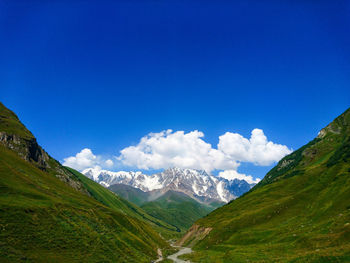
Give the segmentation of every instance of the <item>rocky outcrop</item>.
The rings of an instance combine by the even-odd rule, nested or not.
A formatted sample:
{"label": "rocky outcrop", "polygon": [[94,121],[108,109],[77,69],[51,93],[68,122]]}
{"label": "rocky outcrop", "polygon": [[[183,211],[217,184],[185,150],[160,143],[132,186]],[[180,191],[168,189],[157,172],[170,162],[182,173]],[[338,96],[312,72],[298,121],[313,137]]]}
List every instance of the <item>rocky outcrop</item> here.
{"label": "rocky outcrop", "polygon": [[51,167],[48,162],[50,157],[37,143],[35,138],[28,139],[24,139],[16,135],[8,134],[4,132],[0,132],[0,143],[1,143],[8,148],[18,153],[20,157],[27,161],[31,162],[41,169],[46,169]]}
{"label": "rocky outcrop", "polygon": [[54,161],[53,167],[50,171],[54,171],[54,175],[62,181],[66,183],[72,187],[73,188],[81,192],[90,196],[90,194],[83,185],[75,176],[59,163],[56,160],[52,159],[53,163]]}
{"label": "rocky outcrop", "polygon": [[330,133],[337,134],[345,133],[349,131],[350,121],[350,109],[347,109],[345,112],[338,117],[332,122],[320,131],[317,137],[318,138],[322,139],[323,138],[328,134]]}

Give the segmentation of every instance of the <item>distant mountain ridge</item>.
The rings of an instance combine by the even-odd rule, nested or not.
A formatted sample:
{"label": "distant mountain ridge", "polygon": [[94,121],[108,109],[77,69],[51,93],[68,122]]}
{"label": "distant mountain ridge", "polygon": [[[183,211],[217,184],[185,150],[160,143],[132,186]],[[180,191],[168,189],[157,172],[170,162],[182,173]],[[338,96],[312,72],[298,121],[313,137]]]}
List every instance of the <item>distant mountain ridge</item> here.
{"label": "distant mountain ridge", "polygon": [[97,168],[91,168],[85,169],[82,173],[89,178],[97,182],[106,187],[116,184],[121,184],[128,185],[146,192],[151,192],[155,195],[159,194],[160,195],[165,193],[170,190],[174,191],[181,192],[202,203],[210,203],[214,201],[227,202],[236,198],[251,189],[256,184],[250,184],[244,180],[235,179],[231,180],[211,175],[202,170],[175,168],[166,169],[162,172],[150,175],[146,175],[140,172],[127,172],[123,171],[115,172],[105,170],[101,170]]}

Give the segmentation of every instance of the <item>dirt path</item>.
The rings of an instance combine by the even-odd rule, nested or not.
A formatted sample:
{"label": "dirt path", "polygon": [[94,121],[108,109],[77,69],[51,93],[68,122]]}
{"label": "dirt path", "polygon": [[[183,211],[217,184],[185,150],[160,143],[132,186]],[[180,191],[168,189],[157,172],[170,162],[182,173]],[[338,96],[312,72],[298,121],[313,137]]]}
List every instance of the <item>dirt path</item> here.
{"label": "dirt path", "polygon": [[183,247],[176,247],[181,249],[177,252],[167,257],[167,258],[172,260],[176,263],[190,263],[190,261],[186,261],[179,259],[178,260],[178,256],[190,253],[192,252],[192,249],[191,248]]}

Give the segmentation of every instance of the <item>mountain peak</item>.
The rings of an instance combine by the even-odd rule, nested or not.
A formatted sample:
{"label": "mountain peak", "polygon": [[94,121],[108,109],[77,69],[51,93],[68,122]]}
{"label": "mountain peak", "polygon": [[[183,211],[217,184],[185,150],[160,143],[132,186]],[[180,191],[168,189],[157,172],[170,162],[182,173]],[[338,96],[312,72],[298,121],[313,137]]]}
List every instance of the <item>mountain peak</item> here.
{"label": "mountain peak", "polygon": [[210,175],[203,170],[190,169],[186,168],[171,167],[161,172],[155,174],[147,175],[140,172],[127,172],[121,171],[117,172],[113,172],[96,168],[91,168],[85,169],[82,173],[86,176],[107,187],[109,187],[115,184],[125,184],[139,189],[146,192],[159,192],[164,193],[170,190],[184,193],[185,194],[200,202],[211,202],[214,200],[222,202],[227,202],[239,196],[249,190],[253,185],[243,180],[231,180]]}

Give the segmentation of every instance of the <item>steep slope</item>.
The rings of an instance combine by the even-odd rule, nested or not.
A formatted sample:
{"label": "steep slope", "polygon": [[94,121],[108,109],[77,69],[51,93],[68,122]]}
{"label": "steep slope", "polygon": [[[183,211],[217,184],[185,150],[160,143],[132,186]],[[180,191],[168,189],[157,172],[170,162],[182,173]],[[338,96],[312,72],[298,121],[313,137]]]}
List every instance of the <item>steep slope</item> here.
{"label": "steep slope", "polygon": [[[0,262],[24,261],[45,262],[78,262],[87,261],[94,262],[98,261],[109,262],[149,262],[157,257],[157,248],[167,248],[167,244],[147,222],[166,225],[148,215],[143,211],[76,172],[66,169],[48,155],[36,142],[35,138],[20,122],[15,114],[0,104],[0,224],[1,228],[0,237]],[[102,191],[108,191],[108,195]]]}
{"label": "steep slope", "polygon": [[160,197],[153,201],[144,203],[141,207],[144,210],[149,214],[166,222],[170,224],[175,226],[182,231],[186,231],[196,220],[208,214],[208,213],[216,208],[216,206],[211,206],[200,203],[186,195],[180,192],[172,191],[170,190]]}
{"label": "steep slope", "polygon": [[276,167],[271,170],[259,184],[243,196],[212,212],[208,216],[197,221],[186,234],[179,243],[192,246],[195,252],[188,257],[197,262],[345,262],[350,261],[350,151],[349,143],[350,137],[350,108],[320,132],[316,139],[281,160]]}

